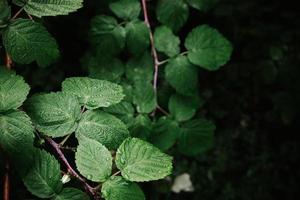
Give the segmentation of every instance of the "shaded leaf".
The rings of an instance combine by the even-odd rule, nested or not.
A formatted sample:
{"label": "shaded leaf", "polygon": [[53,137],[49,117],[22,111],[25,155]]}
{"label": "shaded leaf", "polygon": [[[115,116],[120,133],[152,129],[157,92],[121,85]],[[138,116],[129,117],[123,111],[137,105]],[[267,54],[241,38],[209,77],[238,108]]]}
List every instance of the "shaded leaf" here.
{"label": "shaded leaf", "polygon": [[177,92],[183,95],[189,96],[193,96],[197,93],[198,81],[198,71],[197,67],[190,63],[186,56],[179,56],[169,61],[165,69],[165,77],[169,84],[173,87],[174,87]]}
{"label": "shaded leaf", "polygon": [[220,0],[187,0],[188,4],[193,7],[201,11],[207,11],[215,6],[215,4]]}
{"label": "shaded leaf", "polygon": [[121,52],[125,45],[126,37],[126,32],[124,28],[118,24],[117,20],[115,18],[108,16],[100,15],[102,16],[97,16],[92,19],[91,26],[91,36],[93,44],[95,44],[97,48],[98,53],[101,55],[101,54],[106,55],[115,55]]}
{"label": "shaded leaf", "polygon": [[185,43],[185,47],[189,50],[188,55],[189,60],[194,64],[199,66],[208,70],[217,70],[222,66],[227,63],[231,56],[233,48],[230,42],[222,35],[215,29],[210,27],[207,25],[202,25],[195,28],[190,32],[186,38]]}
{"label": "shaded leaf", "polygon": [[167,56],[172,57],[180,53],[180,49],[179,44],[180,46],[180,41],[179,37],[175,36],[170,28],[169,28],[165,26],[160,26],[155,29],[154,36],[155,48],[159,51],[165,53]]}
{"label": "shaded leaf", "polygon": [[214,143],[214,132],[216,128],[214,124],[211,122],[206,120],[200,119],[194,119],[196,120],[189,121],[184,124],[183,123],[181,134],[179,138],[178,145],[178,147],[179,151],[185,155],[191,156],[195,156],[199,154],[203,153],[212,148]]}
{"label": "shaded leaf", "polygon": [[133,102],[136,106],[138,112],[141,113],[149,113],[153,111],[156,107],[157,104],[155,95],[153,87],[151,83],[150,82],[140,81],[138,82],[136,82],[133,88]]}
{"label": "shaded leaf", "polygon": [[185,1],[186,0],[159,0],[157,5],[156,12],[157,17],[158,21],[165,25],[169,27],[174,31],[177,32],[186,22],[188,18],[189,14],[189,8]]}
{"label": "shaded leaf", "polygon": [[170,148],[174,145],[176,141],[180,131],[179,126],[177,122],[172,120],[169,118],[165,117],[161,117],[153,126],[152,131],[150,138],[151,143],[155,145],[157,147],[164,151],[168,150]]}
{"label": "shaded leaf", "polygon": [[125,28],[126,32],[126,40],[127,46],[129,50],[132,54],[140,54],[144,52],[148,47],[150,43],[149,38],[149,30],[145,23],[142,21],[132,21],[128,23]]}
{"label": "shaded leaf", "polygon": [[174,116],[177,121],[186,121],[190,119],[195,115],[197,110],[203,103],[202,99],[196,96],[192,97],[188,97],[177,94],[173,94],[175,95],[172,95],[169,101],[169,105],[168,105],[171,115]]}
{"label": "shaded leaf", "polygon": [[140,14],[141,8],[139,0],[118,0],[120,1],[114,2],[109,4],[109,7],[116,16],[125,20],[133,20],[137,18],[138,18],[139,14]]}
{"label": "shaded leaf", "polygon": [[154,63],[153,65],[153,60],[150,53],[147,51],[141,55],[131,58],[128,62],[126,66],[126,78],[132,82],[132,83],[141,82],[141,81],[146,82],[151,82],[153,78],[153,69]]}

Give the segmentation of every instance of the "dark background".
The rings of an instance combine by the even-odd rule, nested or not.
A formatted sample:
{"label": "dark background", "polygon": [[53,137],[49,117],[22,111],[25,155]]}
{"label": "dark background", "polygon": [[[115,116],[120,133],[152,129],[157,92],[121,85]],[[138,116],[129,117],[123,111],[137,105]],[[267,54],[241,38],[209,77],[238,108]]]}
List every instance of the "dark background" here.
{"label": "dark background", "polygon": [[[200,71],[199,91],[208,101],[200,113],[215,122],[217,127],[215,148],[206,154],[191,158],[179,155],[175,156],[175,168],[174,175],[178,175],[187,171],[191,176],[195,189],[193,193],[174,194],[169,191],[169,183],[164,181],[142,185],[149,199],[188,200],[272,200],[276,199],[293,200],[299,198],[299,187],[300,173],[298,161],[300,157],[299,144],[299,135],[300,71],[300,52],[297,48],[300,44],[300,7],[291,1],[252,0],[248,1],[234,0],[221,0],[214,9],[206,13],[200,13],[196,10],[191,9],[189,20],[179,33],[182,38],[195,26],[206,23],[216,28],[226,36],[234,44],[234,51],[231,61],[217,72]],[[106,12],[104,0],[86,0],[85,7],[78,12],[67,16],[44,18],[42,22],[57,40],[61,51],[61,59],[51,67],[44,69],[34,65],[20,66],[15,66],[16,71],[23,76],[32,88],[31,92],[60,90],[60,84],[66,77],[87,75],[86,65],[80,60],[89,48],[88,31],[91,18],[97,14]],[[13,180],[12,187],[13,199],[32,199],[18,180]],[[156,1],[150,1],[150,16],[153,27],[157,24],[153,10]]]}

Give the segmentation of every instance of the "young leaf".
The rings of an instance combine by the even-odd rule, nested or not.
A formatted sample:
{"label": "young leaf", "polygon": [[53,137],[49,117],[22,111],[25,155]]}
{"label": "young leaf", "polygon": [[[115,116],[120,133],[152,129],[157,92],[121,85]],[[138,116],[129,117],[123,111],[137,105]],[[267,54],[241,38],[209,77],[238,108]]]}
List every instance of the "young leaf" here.
{"label": "young leaf", "polygon": [[187,0],[187,1],[190,6],[195,8],[201,11],[207,11],[213,7],[219,0]]}
{"label": "young leaf", "polygon": [[145,200],[145,197],[143,192],[140,188],[136,183],[130,182],[119,176],[112,176],[111,178],[104,183],[101,190],[103,198],[106,200]]}
{"label": "young leaf", "polygon": [[172,57],[178,54],[179,54],[180,50],[179,44],[180,46],[180,41],[179,37],[175,36],[172,31],[171,29],[166,26],[160,26],[155,29],[154,36],[155,46],[157,50],[166,54],[167,56]]}
{"label": "young leaf", "polygon": [[78,171],[88,179],[95,182],[103,182],[111,175],[112,165],[112,157],[108,149],[100,143],[94,140],[93,140],[86,138],[81,138],[79,142],[79,146],[78,146],[76,154],[75,153],[76,164]]}
{"label": "young leaf", "polygon": [[61,176],[60,166],[57,160],[50,154],[43,150],[36,149],[34,156],[34,160],[26,175],[23,176],[22,179],[25,185],[30,192],[40,198],[50,198],[54,196],[61,191],[62,187]]}
{"label": "young leaf", "polygon": [[175,143],[178,137],[180,131],[179,126],[177,122],[165,117],[161,117],[154,125],[152,129],[153,131],[151,134],[150,139],[151,143],[155,145],[155,146],[159,148],[163,151],[165,151],[172,147]]}
{"label": "young leaf", "polygon": [[139,14],[140,14],[141,8],[139,0],[120,0],[116,2],[114,2],[109,4],[109,7],[115,15],[122,19],[130,21],[135,19],[138,18]]}
{"label": "young leaf", "polygon": [[81,136],[86,137],[99,142],[105,146],[110,149],[117,149],[119,145],[123,142],[123,140],[130,136],[126,126],[122,121],[110,114],[103,112],[99,110],[95,110],[93,111],[88,111],[84,113],[76,131],[76,135],[80,142]]}
{"label": "young leaf", "polygon": [[135,138],[128,138],[121,144],[117,151],[116,157],[116,161],[117,168],[121,170],[122,176],[126,179],[130,181],[134,181],[139,182],[157,180],[163,178],[172,173],[172,157],[162,152],[156,147],[149,143],[139,139]]}
{"label": "young leaf", "polygon": [[0,66],[0,113],[6,111],[20,107],[25,100],[29,92],[30,88],[28,84],[24,81],[23,77],[19,76],[12,72],[5,70]]}
{"label": "young leaf", "polygon": [[23,64],[28,64],[35,61],[39,64],[37,65],[44,67],[49,65],[58,58],[59,52],[57,44],[55,40],[47,31],[43,26],[38,23],[25,19],[17,19],[13,20],[5,30],[3,34],[3,42],[7,52],[11,56],[12,60],[18,63]]}
{"label": "young leaf", "polygon": [[6,152],[14,156],[14,154],[20,154],[25,153],[23,152],[30,149],[33,147],[34,135],[34,128],[30,120],[30,119],[24,112],[20,111],[10,111],[4,114],[0,114],[0,145],[4,150]]}
{"label": "young leaf", "polygon": [[166,67],[165,70],[165,77],[168,83],[180,94],[187,96],[193,96],[196,92],[197,94],[198,80],[198,71],[197,67],[190,63],[186,56],[178,56],[170,61]]}
{"label": "young leaf", "polygon": [[198,97],[188,97],[177,94],[173,94],[175,95],[172,95],[169,101],[169,105],[168,105],[171,115],[175,117],[176,120],[180,122],[182,121],[186,121],[190,119],[196,114],[196,110],[203,104],[202,99],[201,99]]}
{"label": "young leaf", "polygon": [[138,55],[144,52],[148,47],[150,43],[149,38],[149,30],[145,23],[142,21],[132,21],[127,24],[125,28],[126,32],[126,41],[127,47],[132,54]]}
{"label": "young leaf", "polygon": [[169,27],[175,32],[177,32],[186,22],[188,18],[189,14],[189,8],[185,1],[186,0],[159,0],[158,3],[156,10],[156,13],[158,21],[165,25]]}
{"label": "young leaf", "polygon": [[80,117],[80,106],[78,101],[76,97],[62,92],[56,92],[58,93],[53,93],[36,95],[28,99],[25,103],[25,107],[28,114],[31,118],[37,130],[47,135],[54,137],[61,137],[74,132],[77,127],[77,122]]}
{"label": "young leaf", "polygon": [[126,37],[126,32],[124,28],[118,24],[117,20],[113,17],[107,16],[101,15],[103,16],[97,16],[92,19],[91,26],[91,35],[93,44],[95,44],[100,55],[115,55],[121,52],[125,45]]}
{"label": "young leaf", "polygon": [[67,78],[62,84],[62,90],[67,93],[71,94],[78,97],[80,104],[84,106],[88,109],[96,109],[100,107],[108,107],[115,104],[119,103],[124,97],[122,87],[116,84],[103,80],[94,79],[86,77],[73,77],[71,78]]}
{"label": "young leaf", "polygon": [[138,82],[136,82],[133,89],[133,102],[136,106],[139,113],[149,113],[153,111],[156,107],[157,104],[155,95],[153,87],[151,83],[150,82],[140,81]]}
{"label": "young leaf", "polygon": [[60,193],[55,196],[53,200],[88,200],[90,199],[87,194],[78,189],[74,188],[64,188]]}
{"label": "young leaf", "polygon": [[24,10],[29,14],[39,17],[45,16],[49,16],[66,15],[77,10],[82,7],[83,0],[14,0],[14,2],[18,5],[23,7],[24,5]]}
{"label": "young leaf", "polygon": [[214,124],[211,122],[206,120],[200,119],[196,119],[191,121],[187,122],[183,125],[181,133],[179,138],[178,145],[179,151],[185,155],[191,156],[195,156],[204,152],[212,148],[214,141],[214,132],[216,128]]}
{"label": "young leaf", "polygon": [[189,50],[188,55],[189,60],[194,64],[211,71],[218,69],[226,63],[230,58],[233,48],[230,42],[222,35],[215,29],[210,27],[207,25],[203,25],[195,28],[189,33],[185,41],[185,47]]}

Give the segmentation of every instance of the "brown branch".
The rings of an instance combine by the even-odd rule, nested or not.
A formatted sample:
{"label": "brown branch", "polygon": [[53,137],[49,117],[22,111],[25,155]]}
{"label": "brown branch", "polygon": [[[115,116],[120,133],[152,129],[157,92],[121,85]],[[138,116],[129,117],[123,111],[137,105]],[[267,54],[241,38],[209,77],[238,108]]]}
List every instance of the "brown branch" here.
{"label": "brown branch", "polygon": [[17,18],[24,9],[24,7],[20,8],[17,12],[11,19],[13,20]]}
{"label": "brown branch", "polygon": [[6,53],[5,64],[6,67],[9,71],[11,68],[13,63],[8,53]]}
{"label": "brown branch", "polygon": [[151,28],[151,26],[149,20],[147,8],[146,0],[141,0],[143,9],[144,17],[144,21],[147,26],[149,30],[149,34],[151,47],[151,50],[154,62],[154,71],[153,84],[153,88],[156,96],[157,92],[157,88],[158,74],[158,68],[160,64],[159,60],[158,59],[158,55],[156,49],[155,50],[154,37]]}
{"label": "brown branch", "polygon": [[69,163],[60,148],[60,145],[57,143],[52,139],[48,137],[47,136],[46,140],[53,148],[58,155],[62,162],[64,163],[67,168],[69,174],[74,177],[78,179],[83,185],[87,192],[91,194],[94,198],[95,200],[99,200],[100,199],[97,193],[97,188],[98,187],[94,188],[87,183],[87,181],[76,172]]}
{"label": "brown branch", "polygon": [[169,116],[171,114],[169,113],[161,107],[158,105],[157,106],[157,110],[158,110],[164,114],[165,115]]}
{"label": "brown branch", "polygon": [[4,179],[3,182],[4,180],[3,191],[3,200],[9,200],[10,198],[10,184],[9,169],[10,167],[8,162],[6,162],[5,171]]}

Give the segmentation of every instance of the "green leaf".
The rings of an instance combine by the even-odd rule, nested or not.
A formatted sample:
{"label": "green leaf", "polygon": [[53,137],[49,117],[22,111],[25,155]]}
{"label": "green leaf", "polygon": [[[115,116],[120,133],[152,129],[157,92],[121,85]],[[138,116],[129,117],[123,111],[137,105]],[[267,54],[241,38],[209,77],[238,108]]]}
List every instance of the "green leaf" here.
{"label": "green leaf", "polygon": [[66,15],[77,10],[82,7],[83,0],[20,0],[15,1],[15,3],[20,6],[24,6],[24,10],[29,14],[39,17],[45,16],[49,16]]}
{"label": "green leaf", "polygon": [[95,182],[103,182],[111,175],[112,167],[112,157],[109,150],[107,148],[97,141],[86,138],[81,138],[79,142],[79,147],[78,145],[77,151],[75,155],[76,160],[76,164],[78,171],[88,179]]}
{"label": "green leaf", "polygon": [[149,181],[161,179],[171,174],[172,170],[172,157],[162,152],[156,147],[149,143],[139,139],[135,138],[127,138],[121,145],[117,150],[116,159],[116,165],[119,170],[121,170],[122,176],[126,179],[130,181],[142,182],[143,181]]}
{"label": "green leaf", "polygon": [[215,6],[215,4],[220,0],[187,0],[187,1],[190,6],[195,8],[201,11],[205,11],[204,12],[209,10]]}
{"label": "green leaf", "polygon": [[88,109],[96,109],[100,107],[108,107],[115,104],[119,103],[124,97],[122,87],[116,84],[103,80],[94,79],[86,77],[73,77],[71,78],[67,78],[62,84],[62,90],[67,93],[77,96],[79,99],[80,104],[84,106]]}
{"label": "green leaf", "polygon": [[136,183],[130,182],[119,176],[113,176],[103,184],[101,191],[102,195],[105,200],[145,200],[145,197],[143,192],[140,188]]}
{"label": "green leaf", "polygon": [[0,113],[12,109],[16,109],[22,105],[26,98],[29,92],[30,88],[28,84],[24,81],[23,77],[19,76],[12,72],[2,69],[0,65]]}
{"label": "green leaf", "polygon": [[155,48],[159,51],[165,53],[167,56],[172,57],[180,53],[180,49],[179,44],[180,46],[180,41],[179,37],[175,36],[173,33],[171,29],[166,26],[160,26],[155,29],[154,36]]}
{"label": "green leaf", "polygon": [[152,129],[153,131],[151,134],[150,138],[150,142],[163,151],[165,151],[172,147],[175,143],[179,134],[180,130],[179,126],[177,122],[172,120],[169,118],[165,117],[161,117],[154,125]]}
{"label": "green leaf", "polygon": [[178,147],[179,151],[185,155],[191,156],[195,156],[199,154],[203,153],[212,148],[214,143],[214,132],[216,128],[214,124],[211,122],[206,120],[200,119],[194,119],[196,120],[189,121],[184,124],[183,123],[181,134],[179,138],[178,145]]}
{"label": "green leaf", "polygon": [[49,65],[59,57],[59,52],[57,44],[55,40],[47,31],[42,25],[31,20],[23,19],[17,19],[13,20],[5,30],[3,34],[3,42],[7,52],[11,57],[13,61],[22,64],[28,64],[35,61],[39,64],[37,65],[44,67]]}
{"label": "green leaf", "polygon": [[203,25],[195,28],[189,33],[185,41],[185,46],[188,50],[188,57],[190,61],[194,64],[211,71],[218,70],[221,66],[225,65],[230,58],[233,50],[231,43],[222,35],[215,29],[210,27],[207,25]]}
{"label": "green leaf", "polygon": [[124,101],[121,102],[115,105],[111,106],[107,108],[104,108],[104,111],[110,113],[114,115],[120,119],[126,124],[128,124],[132,123],[132,122],[134,115],[135,110],[134,109],[133,105],[131,103]]}
{"label": "green leaf", "polygon": [[125,28],[126,32],[126,41],[127,47],[131,53],[137,55],[143,53],[148,47],[150,43],[149,38],[149,30],[145,23],[142,21],[132,21],[128,23],[127,23]]}
{"label": "green leaf", "polygon": [[20,111],[9,111],[9,112],[2,114],[0,114],[0,145],[4,150],[6,152],[13,156],[16,154],[20,154],[25,153],[23,152],[30,149],[33,147],[34,135],[34,128],[30,120],[30,119],[24,112]]}
{"label": "green leaf", "polygon": [[198,71],[197,67],[190,63],[186,56],[179,56],[169,61],[169,62],[165,69],[165,77],[168,83],[180,94],[188,96],[193,96],[196,92],[197,94],[198,82]]}
{"label": "green leaf", "polygon": [[138,18],[139,14],[140,14],[141,8],[139,0],[119,0],[119,1],[112,3],[109,4],[109,7],[115,15],[122,19],[130,21],[135,19]]}
{"label": "green leaf", "polygon": [[153,111],[156,107],[157,104],[155,95],[153,87],[151,83],[150,82],[140,81],[138,82],[136,82],[133,89],[133,102],[136,106],[138,112],[141,113],[149,113]]}
{"label": "green leaf", "polygon": [[31,118],[37,130],[47,135],[54,137],[61,137],[74,132],[77,127],[77,123],[80,117],[80,106],[78,101],[76,97],[62,92],[55,93],[34,95],[25,102],[26,110],[28,114]]}
{"label": "green leaf", "polygon": [[131,136],[139,138],[144,140],[148,140],[149,137],[152,131],[152,122],[148,115],[144,114],[140,114],[135,118],[133,120],[131,125],[130,123],[130,128],[129,128]]}
{"label": "green leaf", "polygon": [[108,16],[100,15],[102,16],[97,16],[92,19],[91,26],[91,31],[92,43],[96,45],[98,53],[101,55],[115,55],[121,52],[125,46],[126,38],[126,32],[124,28],[118,24],[117,20],[115,18]]}
{"label": "green leaf", "polygon": [[110,114],[103,112],[99,110],[92,111],[88,111],[83,114],[82,118],[79,123],[78,128],[76,131],[76,135],[80,142],[80,137],[83,136],[99,142],[105,146],[110,149],[117,149],[119,145],[123,142],[123,140],[130,136],[126,126],[122,121]]}
{"label": "green leaf", "polygon": [[141,55],[131,58],[128,62],[126,66],[126,78],[132,82],[132,83],[144,81],[145,82],[151,82],[153,79],[153,67],[154,65],[153,60],[150,53],[147,51]]}
{"label": "green leaf", "polygon": [[60,166],[57,160],[50,154],[43,150],[36,150],[34,156],[34,160],[27,174],[22,177],[23,182],[29,191],[34,195],[40,198],[50,198],[54,196],[61,191],[62,187],[61,176]]}
{"label": "green leaf", "polygon": [[165,25],[169,27],[175,32],[177,32],[186,22],[188,18],[189,14],[189,8],[185,1],[186,0],[159,0],[157,5],[156,12],[157,17],[158,21]]}
{"label": "green leaf", "polygon": [[175,95],[172,95],[169,101],[169,105],[168,105],[171,115],[175,117],[176,120],[180,122],[182,121],[186,121],[190,119],[195,115],[197,110],[203,103],[202,99],[196,96],[194,97],[188,97],[177,94],[173,94]]}
{"label": "green leaf", "polygon": [[103,57],[99,58],[91,57],[93,58],[90,58],[87,64],[87,65],[89,69],[89,77],[97,79],[106,80],[114,82],[118,82],[118,81],[125,71],[125,67],[121,60],[114,58]]}
{"label": "green leaf", "polygon": [[6,27],[11,16],[11,9],[7,2],[7,0],[1,0],[0,3],[0,29]]}
{"label": "green leaf", "polygon": [[58,195],[57,194],[53,200],[88,200],[90,199],[87,194],[78,189],[74,188],[64,188]]}

